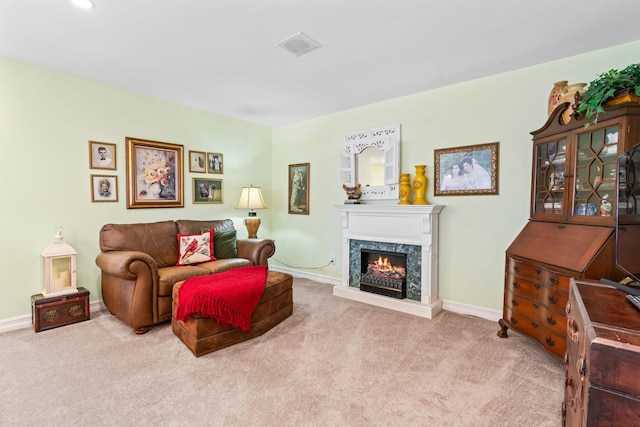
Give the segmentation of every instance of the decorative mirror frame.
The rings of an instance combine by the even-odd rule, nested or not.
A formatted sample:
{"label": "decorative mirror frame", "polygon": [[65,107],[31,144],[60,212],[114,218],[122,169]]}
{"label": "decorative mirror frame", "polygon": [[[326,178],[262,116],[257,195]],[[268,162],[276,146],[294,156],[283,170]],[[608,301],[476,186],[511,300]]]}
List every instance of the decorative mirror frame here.
{"label": "decorative mirror frame", "polygon": [[343,149],[340,153],[339,178],[339,186],[342,191],[342,184],[352,187],[357,184],[356,180],[357,170],[356,155],[369,147],[375,147],[384,153],[384,186],[361,186],[362,200],[376,200],[399,199],[400,140],[400,124],[388,126],[368,129],[352,132],[345,135]]}

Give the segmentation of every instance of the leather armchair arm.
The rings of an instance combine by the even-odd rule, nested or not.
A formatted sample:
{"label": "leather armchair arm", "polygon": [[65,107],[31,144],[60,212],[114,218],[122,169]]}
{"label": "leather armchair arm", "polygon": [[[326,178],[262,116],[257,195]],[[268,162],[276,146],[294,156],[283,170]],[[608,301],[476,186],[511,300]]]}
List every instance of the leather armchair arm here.
{"label": "leather armchair arm", "polygon": [[272,256],[275,252],[275,242],[270,239],[251,238],[253,239],[238,239],[237,242],[238,257],[248,259],[252,261],[254,265],[263,265],[268,266],[268,258]]}
{"label": "leather armchair arm", "polygon": [[134,269],[131,268],[131,264],[136,261],[141,261],[149,267],[153,275],[157,276],[158,267],[156,261],[146,253],[137,251],[111,251],[107,252],[101,252],[96,258],[96,263],[104,273],[126,280],[135,280],[137,276]]}

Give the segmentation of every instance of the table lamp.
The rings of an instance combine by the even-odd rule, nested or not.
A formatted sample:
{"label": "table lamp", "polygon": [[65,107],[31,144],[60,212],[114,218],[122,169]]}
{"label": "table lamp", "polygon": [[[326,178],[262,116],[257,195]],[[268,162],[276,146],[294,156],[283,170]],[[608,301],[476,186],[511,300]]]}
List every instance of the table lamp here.
{"label": "table lamp", "polygon": [[238,209],[250,209],[248,216],[244,221],[246,227],[248,232],[248,238],[257,238],[257,234],[260,224],[260,219],[254,209],[263,209],[267,207],[262,196],[261,187],[253,187],[252,185],[249,187],[243,187],[240,198],[236,207]]}

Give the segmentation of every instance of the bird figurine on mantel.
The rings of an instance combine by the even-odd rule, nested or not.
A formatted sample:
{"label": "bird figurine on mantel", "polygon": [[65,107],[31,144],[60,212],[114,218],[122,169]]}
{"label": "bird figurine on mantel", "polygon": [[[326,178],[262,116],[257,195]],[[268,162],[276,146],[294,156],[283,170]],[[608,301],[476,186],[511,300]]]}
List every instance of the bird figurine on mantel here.
{"label": "bird figurine on mantel", "polygon": [[350,187],[343,184],[343,188],[347,195],[347,200],[343,203],[348,204],[360,204],[361,192],[361,184],[359,183],[354,187]]}

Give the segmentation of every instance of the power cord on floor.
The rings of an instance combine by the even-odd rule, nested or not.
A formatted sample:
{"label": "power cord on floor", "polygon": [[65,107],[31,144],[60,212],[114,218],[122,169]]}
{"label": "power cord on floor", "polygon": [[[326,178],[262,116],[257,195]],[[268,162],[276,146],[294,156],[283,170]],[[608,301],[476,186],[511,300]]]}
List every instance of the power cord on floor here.
{"label": "power cord on floor", "polygon": [[286,266],[290,268],[303,269],[307,269],[311,270],[316,269],[322,269],[332,264],[332,262],[331,261],[324,265],[316,267],[309,267],[293,266],[281,261],[274,257],[271,257],[273,260]]}

